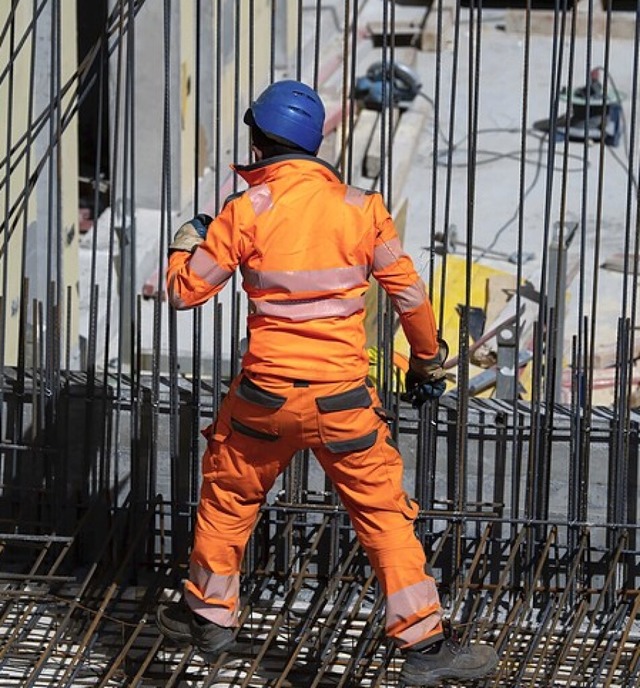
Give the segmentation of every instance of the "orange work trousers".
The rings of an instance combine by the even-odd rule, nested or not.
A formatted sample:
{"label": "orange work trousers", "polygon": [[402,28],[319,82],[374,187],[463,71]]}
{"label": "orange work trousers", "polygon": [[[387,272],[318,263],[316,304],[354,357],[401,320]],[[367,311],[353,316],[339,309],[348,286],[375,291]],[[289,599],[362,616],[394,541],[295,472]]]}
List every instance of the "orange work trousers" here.
{"label": "orange work trousers", "polygon": [[203,457],[203,477],[185,598],[193,610],[220,625],[236,626],[239,609],[239,576],[245,548],[266,495],[298,449],[311,449],[335,487],[374,570],[386,599],[386,633],[400,648],[419,644],[442,632],[442,610],[434,579],[427,574],[425,552],[413,529],[418,506],[402,489],[403,462],[385,422],[377,392],[368,382],[302,382],[242,373],[236,378],[222,404],[217,421],[203,432],[209,443]]}

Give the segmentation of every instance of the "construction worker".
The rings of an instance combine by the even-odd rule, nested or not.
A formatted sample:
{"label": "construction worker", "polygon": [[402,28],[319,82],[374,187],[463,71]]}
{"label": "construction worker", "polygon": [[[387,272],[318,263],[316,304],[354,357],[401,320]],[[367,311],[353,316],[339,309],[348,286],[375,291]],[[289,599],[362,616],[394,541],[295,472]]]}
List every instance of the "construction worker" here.
{"label": "construction worker", "polygon": [[215,219],[200,214],[179,228],[170,246],[166,285],[170,302],[177,310],[200,306],[220,291],[239,266],[248,298],[248,346],[239,376],[233,381],[215,422],[203,432],[209,443],[203,457],[203,478],[188,577],[181,602],[160,605],[156,619],[161,632],[173,641],[194,644],[205,656],[213,657],[232,642],[239,612],[239,575],[245,547],[266,495],[297,450],[311,449],[334,484],[386,597],[386,634],[406,655],[402,678],[407,684],[428,685],[442,678],[471,679],[487,675],[498,663],[494,649],[482,643],[463,647],[444,633],[441,606],[435,581],[427,572],[425,553],[413,530],[419,506],[402,490],[402,459],[393,442],[375,388],[367,381],[368,359],[365,349],[364,295],[372,274],[389,295],[412,349],[407,383],[420,403],[439,396],[446,387],[433,311],[422,282],[402,246],[381,195],[345,185],[333,168],[316,157],[323,137],[324,107],[317,93],[299,81],[284,80],[269,86],[252,104],[243,118],[250,128],[254,164],[234,167],[249,188],[229,199]]}

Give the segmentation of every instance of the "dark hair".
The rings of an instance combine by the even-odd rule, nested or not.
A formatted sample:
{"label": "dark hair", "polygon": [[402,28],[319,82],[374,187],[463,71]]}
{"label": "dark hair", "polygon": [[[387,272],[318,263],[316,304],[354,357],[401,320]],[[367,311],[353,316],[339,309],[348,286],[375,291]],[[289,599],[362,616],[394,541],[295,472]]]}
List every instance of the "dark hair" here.
{"label": "dark hair", "polygon": [[262,153],[264,158],[304,152],[301,148],[283,143],[275,140],[269,137],[256,126],[251,126],[251,138],[252,144],[256,146]]}
{"label": "dark hair", "polygon": [[245,123],[249,125],[251,134],[251,142],[263,153],[263,158],[267,158],[276,156],[305,153],[309,155],[309,152],[292,143],[276,139],[268,135],[257,126],[251,110],[247,110],[244,119]]}

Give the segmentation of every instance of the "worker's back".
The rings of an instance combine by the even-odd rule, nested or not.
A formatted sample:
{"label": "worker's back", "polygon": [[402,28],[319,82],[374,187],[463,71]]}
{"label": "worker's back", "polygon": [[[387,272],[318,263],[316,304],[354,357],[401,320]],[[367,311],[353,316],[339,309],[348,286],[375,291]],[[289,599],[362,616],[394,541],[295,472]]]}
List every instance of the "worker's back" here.
{"label": "worker's back", "polygon": [[[315,158],[300,156],[239,168],[239,172],[251,185],[250,189],[233,202],[240,219],[241,233],[240,265],[249,299],[249,349],[244,361],[245,369],[294,379],[317,380],[339,380],[363,378],[369,368],[364,345],[364,296],[372,267],[377,219],[384,220],[384,211],[378,197],[367,196],[364,192],[342,184],[333,170]],[[375,218],[375,208],[383,217]]]}
{"label": "worker's back", "polygon": [[368,373],[368,359],[364,346],[364,298],[370,274],[376,278],[389,295],[414,354],[428,359],[438,352],[433,311],[410,257],[403,251],[392,221],[379,194],[371,194],[342,183],[333,169],[313,156],[298,155],[272,158],[236,170],[250,184],[249,189],[230,200],[207,228],[205,239],[189,240],[194,253],[184,250],[172,251],[167,277],[170,302],[178,309],[199,306],[220,290],[239,266],[249,298],[249,348],[242,362],[245,370],[297,380],[341,381],[362,379]]}

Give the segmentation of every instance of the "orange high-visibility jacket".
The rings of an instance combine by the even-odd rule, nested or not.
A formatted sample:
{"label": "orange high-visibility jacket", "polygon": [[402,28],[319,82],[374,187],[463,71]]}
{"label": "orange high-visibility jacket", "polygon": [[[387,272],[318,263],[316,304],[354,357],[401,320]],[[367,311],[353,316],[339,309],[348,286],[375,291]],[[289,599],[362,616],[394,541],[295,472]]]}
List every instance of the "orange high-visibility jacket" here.
{"label": "orange high-visibility jacket", "polygon": [[205,241],[192,252],[176,251],[171,254],[167,272],[167,292],[171,303],[177,310],[199,306],[220,291],[239,265],[243,278],[243,286],[248,296],[249,348],[243,359],[243,368],[256,373],[310,381],[363,379],[368,373],[368,357],[365,350],[364,297],[372,274],[390,297],[415,357],[434,358],[438,349],[433,309],[410,257],[405,254],[391,218],[380,195],[343,184],[335,170],[317,158],[305,155],[275,157],[255,164],[234,167],[250,188],[228,201],[208,229]]}

